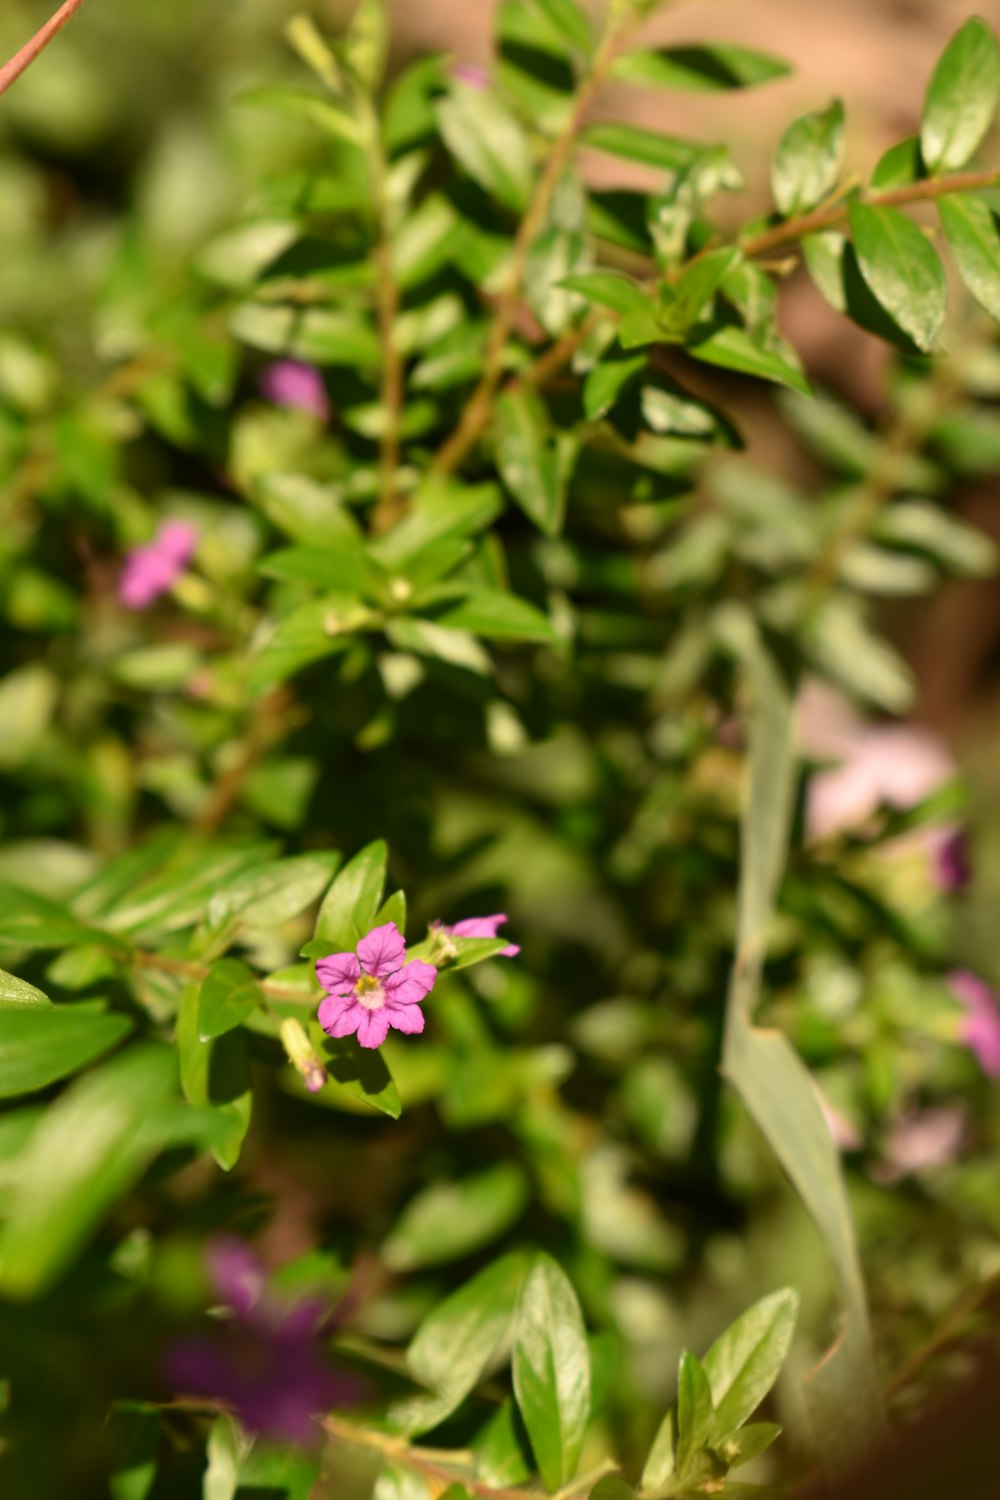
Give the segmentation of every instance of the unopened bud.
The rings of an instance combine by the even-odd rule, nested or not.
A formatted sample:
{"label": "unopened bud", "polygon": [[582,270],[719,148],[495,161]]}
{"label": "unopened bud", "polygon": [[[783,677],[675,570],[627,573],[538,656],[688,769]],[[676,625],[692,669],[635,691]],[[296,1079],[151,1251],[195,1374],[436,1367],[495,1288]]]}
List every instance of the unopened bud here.
{"label": "unopened bud", "polygon": [[290,1062],[303,1079],[308,1090],[313,1093],[319,1092],[327,1082],[328,1078],[321,1059],[300,1022],[293,1019],[286,1019],[280,1026],[280,1036]]}

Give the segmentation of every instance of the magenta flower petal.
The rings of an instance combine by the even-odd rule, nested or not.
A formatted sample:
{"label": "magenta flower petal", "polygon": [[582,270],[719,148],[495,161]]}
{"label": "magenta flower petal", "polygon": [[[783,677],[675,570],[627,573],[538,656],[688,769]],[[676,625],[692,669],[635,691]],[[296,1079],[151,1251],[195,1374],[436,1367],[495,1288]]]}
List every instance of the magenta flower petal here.
{"label": "magenta flower petal", "polygon": [[362,1018],[357,1028],[357,1037],[361,1046],[371,1049],[377,1048],[385,1041],[390,1025],[390,1013],[387,1007],[373,1011],[368,1011],[359,1006],[358,1009],[362,1010]]}
{"label": "magenta flower petal", "polygon": [[396,973],[387,978],[384,985],[387,1004],[390,1008],[412,1005],[421,1002],[433,988],[437,977],[437,971],[435,967],[420,960],[412,960]]}
{"label": "magenta flower petal", "polygon": [[269,365],[260,376],[260,389],[266,399],[276,405],[301,409],[311,413],[322,421],[328,421],[332,413],[330,402],[322,376],[318,370],[309,364],[294,360],[282,360]]}
{"label": "magenta flower petal", "polygon": [[341,1038],[356,1033],[362,1019],[369,1013],[351,996],[337,996],[324,998],[319,1007],[318,1018],[323,1029],[330,1037]]}
{"label": "magenta flower petal", "polygon": [[119,582],[119,600],[130,609],[145,609],[169,589],[190,563],[197,540],[197,534],[193,528],[185,523],[169,521],[163,524],[152,542],[147,546],[134,549],[127,554]]}
{"label": "magenta flower petal", "polygon": [[393,921],[371,930],[358,944],[357,954],[366,973],[371,977],[383,978],[399,969],[404,962],[406,949],[405,941]]}
{"label": "magenta flower petal", "polygon": [[337,953],[317,960],[315,967],[317,976],[325,991],[332,994],[345,994],[352,993],[355,985],[361,974],[361,966],[355,953]]}
{"label": "magenta flower petal", "polygon": [[990,1077],[1000,1077],[1000,998],[985,982],[969,971],[960,970],[952,973],[949,978],[950,988],[965,1009],[960,1034],[962,1041],[975,1055],[984,1073]]}
{"label": "magenta flower petal", "polygon": [[177,521],[167,521],[160,527],[155,544],[158,554],[181,568],[186,567],[193,557],[197,542],[197,531],[188,523]]}
{"label": "magenta flower petal", "polygon": [[[498,937],[498,928],[507,922],[508,916],[502,913],[488,916],[463,919],[457,923],[445,926],[444,930],[452,936],[482,939],[494,939]],[[520,946],[512,944],[501,950],[497,956],[513,958],[520,953]]]}
{"label": "magenta flower petal", "polygon": [[392,1027],[406,1034],[418,1034],[424,1031],[425,1025],[425,1015],[418,1004],[407,1005],[395,1004],[390,1004],[385,1012]]}
{"label": "magenta flower petal", "polygon": [[219,1300],[243,1316],[247,1316],[259,1300],[264,1290],[266,1278],[263,1266],[247,1245],[234,1236],[220,1235],[211,1240],[206,1249],[206,1258],[212,1283]]}

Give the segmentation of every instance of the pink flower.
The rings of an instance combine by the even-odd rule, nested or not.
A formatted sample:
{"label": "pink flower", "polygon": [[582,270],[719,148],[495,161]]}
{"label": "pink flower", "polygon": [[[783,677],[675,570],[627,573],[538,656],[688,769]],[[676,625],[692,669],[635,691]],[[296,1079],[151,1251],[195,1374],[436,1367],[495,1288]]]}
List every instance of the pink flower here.
{"label": "pink flower", "polygon": [[954,1160],[960,1155],[966,1134],[966,1117],[959,1107],[951,1106],[927,1109],[905,1117],[896,1123],[885,1145],[883,1161],[872,1166],[871,1175],[877,1182],[892,1183],[907,1175],[935,1169]]}
{"label": "pink flower", "polygon": [[390,1027],[412,1034],[423,1032],[425,1021],[419,1004],[433,988],[438,974],[434,966],[416,959],[405,963],[406,943],[392,921],[369,932],[359,943],[356,952],[334,954],[316,961],[316,973],[328,997],[321,1002],[318,1013],[320,1024],[328,1035],[339,1038],[357,1033],[359,1043],[366,1048],[377,1048],[384,1042]]}
{"label": "pink flower", "polygon": [[957,970],[950,975],[949,981],[952,992],[961,1003],[965,1011],[960,1032],[961,1040],[975,1055],[984,1073],[991,1078],[1000,1077],[1000,997],[983,981],[967,970]]}
{"label": "pink flower", "polygon": [[[498,937],[498,928],[507,922],[507,914],[496,914],[491,916],[467,918],[451,925],[441,924],[444,932],[451,936],[465,938],[494,939]],[[512,944],[499,951],[498,956],[513,958],[521,952],[519,945]]]}
{"label": "pink flower", "polygon": [[153,541],[146,546],[131,550],[127,555],[119,583],[119,600],[128,608],[137,610],[146,608],[171,588],[176,579],[183,574],[192,558],[197,541],[197,534],[193,527],[183,522],[167,521],[162,524]]}
{"label": "pink flower", "polygon": [[934,842],[933,850],[935,879],[939,888],[946,893],[952,893],[963,889],[971,883],[972,873],[968,837],[964,830],[958,828],[942,829]]}
{"label": "pink flower", "polygon": [[488,89],[490,81],[489,71],[485,66],[469,61],[458,61],[451,69],[452,78],[478,91],[484,91]]}
{"label": "pink flower", "polygon": [[320,373],[314,366],[295,360],[283,360],[271,364],[263,372],[260,378],[260,389],[266,399],[276,405],[298,408],[311,413],[322,421],[329,421],[332,411],[325,385]]}

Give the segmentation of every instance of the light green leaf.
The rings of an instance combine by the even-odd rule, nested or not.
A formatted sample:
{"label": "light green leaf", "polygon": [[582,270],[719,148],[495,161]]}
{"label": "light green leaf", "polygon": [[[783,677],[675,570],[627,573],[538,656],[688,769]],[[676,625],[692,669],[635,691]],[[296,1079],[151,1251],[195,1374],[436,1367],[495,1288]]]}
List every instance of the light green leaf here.
{"label": "light green leaf", "polygon": [[768,1422],[761,1422],[744,1426],[718,1442],[716,1452],[730,1468],[736,1468],[751,1461],[765,1451],[782,1434],[782,1428],[779,1424]]}
{"label": "light green leaf", "polygon": [[626,355],[614,350],[610,355],[594,366],[586,378],[583,395],[584,411],[588,421],[594,421],[603,417],[614,407],[624,391],[640,377],[647,368],[648,360],[646,354]]}
{"label": "light green leaf", "polygon": [[26,1007],[36,1008],[50,1005],[49,997],[39,989],[25,981],[5,971],[0,968],[0,1011],[15,1009],[19,1010]]}
{"label": "light green leaf", "polygon": [[251,658],[248,675],[249,686],[254,693],[262,694],[318,660],[346,649],[352,633],[369,628],[379,618],[359,598],[341,594],[330,594],[321,599],[301,606],[283,618],[274,632]]}
{"label": "light green leaf", "polygon": [[827,302],[839,313],[846,313],[848,306],[844,280],[844,253],[847,242],[846,236],[838,231],[826,231],[805,236],[802,241],[802,250],[806,266],[813,281]]}
{"label": "light green leaf", "polygon": [[251,346],[273,354],[290,356],[320,365],[368,369],[376,367],[381,356],[381,347],[374,328],[352,312],[335,309],[295,307],[252,301],[238,305],[228,321],[233,336]]}
{"label": "light green leaf", "polygon": [[114,1410],[109,1424],[114,1435],[116,1449],[113,1471],[108,1480],[111,1500],[147,1500],[156,1478],[160,1428],[159,1413],[154,1409],[137,1405],[121,1403]]}
{"label": "light green leaf", "polygon": [[404,519],[372,544],[370,553],[386,567],[401,567],[433,544],[446,539],[467,537],[483,531],[502,512],[503,504],[498,485],[488,484],[471,486],[455,482],[432,480],[421,487],[415,495]]}
{"label": "light green leaf", "polygon": [[358,146],[363,140],[363,130],[360,122],[344,104],[305,89],[284,85],[266,85],[244,92],[238,101],[245,105],[272,111],[304,120],[334,137]]}
{"label": "light green leaf", "polygon": [[381,1050],[362,1048],[353,1035],[342,1039],[329,1038],[323,1032],[316,1022],[310,1028],[310,1034],[321,1053],[326,1071],[334,1081],[354,1101],[395,1119],[400,1118],[402,1106],[398,1090]]}
{"label": "light green leaf", "polygon": [[47,1004],[21,1004],[14,1008],[0,1007],[0,1099],[8,1099],[37,1090],[80,1070],[118,1045],[132,1030],[132,1022],[125,1015],[100,1013],[82,1006],[54,1006]]}
{"label": "light green leaf", "polygon": [[473,635],[501,641],[553,644],[557,638],[549,619],[526,600],[498,589],[478,588],[469,593],[461,602],[437,617],[437,624],[455,630],[467,630]]}
{"label": "light green leaf", "polygon": [[771,179],[774,199],[780,213],[785,217],[804,212],[816,206],[836,185],[842,158],[844,134],[844,110],[841,101],[835,100],[826,110],[808,114],[793,122],[781,137],[772,166]]}
{"label": "light green leaf", "polygon": [[823,1453],[831,1463],[842,1464],[848,1454],[882,1432],[882,1398],[874,1359],[857,1247],[839,1159],[810,1076],[782,1033],[755,1028],[753,1014],[759,1001],[767,940],[789,837],[796,780],[793,741],[793,686],[760,642],[754,652],[751,681],[753,692],[750,734],[750,780],[743,816],[738,948],[732,976],[723,1053],[723,1072],[744,1102],[821,1233],[835,1270],[842,1311],[841,1333],[836,1344],[811,1379],[810,1393],[818,1429],[824,1433]]}
{"label": "light green leaf", "polygon": [[545,535],[558,535],[563,525],[566,502],[566,474],[559,449],[550,438],[550,426],[545,405],[535,391],[517,388],[500,397],[495,407],[494,424],[497,465],[504,482],[525,513]]}
{"label": "light green leaf", "polygon": [[461,1258],[490,1243],[518,1219],[528,1200],[528,1185],[522,1169],[509,1161],[457,1181],[432,1184],[412,1199],[381,1249],[385,1264],[394,1271],[404,1272]]}
{"label": "light green leaf", "polygon": [[536,5],[569,44],[573,48],[584,56],[589,56],[593,49],[593,35],[588,17],[574,0],[535,0]]}
{"label": "light green leaf", "polygon": [[282,549],[269,554],[258,565],[260,572],[268,577],[307,583],[326,590],[354,592],[371,603],[378,603],[383,596],[384,580],[382,572],[361,546],[350,545],[341,549],[324,548],[315,544]]}
{"label": "light green leaf", "polygon": [[344,866],[329,889],[318,914],[315,938],[329,944],[324,952],[350,951],[356,948],[358,942],[372,927],[383,898],[388,852],[385,843],[380,840],[367,845]]}
{"label": "light green leaf", "polygon": [[735,325],[725,325],[709,336],[687,346],[689,354],[700,361],[785,385],[805,395],[810,394],[810,388],[793,347],[783,342],[776,348],[773,343],[765,345],[759,343],[745,330]]}
{"label": "light green leaf", "polygon": [[234,920],[241,926],[280,926],[306,910],[326,891],[341,861],[339,853],[327,850],[269,862],[258,868],[248,870],[219,891],[209,904],[208,921],[211,927],[220,927]]}
{"label": "light green leaf", "polygon": [[201,986],[198,1007],[198,1035],[202,1042],[211,1041],[242,1024],[262,1000],[262,993],[253,973],[245,963],[238,959],[224,958],[213,964]]}
{"label": "light green leaf", "polygon": [[483,189],[512,211],[523,212],[529,200],[534,175],[529,142],[516,116],[493,94],[457,83],[446,98],[437,103],[437,112],[440,131],[449,151]]}
{"label": "light green leaf", "polygon": [[850,221],[854,246],[862,274],[873,295],[898,326],[922,351],[929,352],[934,348],[946,311],[947,291],[944,271],[936,251],[918,227],[899,210],[854,201],[850,209]]}
{"label": "light green leaf", "polygon": [[703,253],[692,260],[670,290],[672,294],[662,313],[665,328],[670,331],[683,332],[696,321],[712,300],[724,280],[742,260],[742,253],[738,247],[726,246]]}
{"label": "light green leaf", "polygon": [[198,983],[188,983],[183,990],[178,1014],[175,1039],[183,1094],[188,1103],[212,1120],[210,1148],[219,1166],[228,1172],[237,1164],[250,1122],[252,1103],[246,1036],[243,1032],[230,1030],[213,1041],[203,1042],[199,1035],[200,1011]]}
{"label": "light green leaf", "polygon": [[526,1258],[518,1252],[500,1258],[442,1301],[425,1317],[407,1352],[407,1365],[413,1377],[431,1393],[396,1403],[389,1412],[394,1425],[409,1433],[419,1433],[437,1426],[461,1404],[483,1377],[493,1371],[507,1352],[516,1306],[527,1268]]}
{"label": "light green leaf", "polygon": [[712,1395],[707,1375],[700,1361],[686,1350],[680,1357],[676,1414],[677,1438],[676,1462],[679,1475],[683,1477],[696,1453],[710,1442],[714,1432],[714,1417]]}
{"label": "light green leaf", "polygon": [[902,186],[909,186],[925,175],[918,136],[910,136],[890,147],[879,160],[872,174],[871,185],[873,190],[880,191]]}
{"label": "light green leaf", "polygon": [[912,705],[915,694],[914,682],[908,667],[892,646],[869,628],[860,609],[846,597],[834,597],[829,600],[810,624],[805,641],[806,650],[816,666],[843,688],[888,712],[902,713]]}
{"label": "light green leaf", "polygon": [[997,221],[988,204],[982,199],[969,194],[943,197],[938,206],[943,227],[963,280],[980,305],[996,320],[1000,322],[1000,234]]}
{"label": "light green leaf", "polygon": [[704,1357],[703,1365],[711,1387],[712,1400],[716,1409],[714,1432],[719,1439],[742,1425],[756,1409],[777,1380],[791,1344],[798,1313],[799,1300],[795,1291],[786,1288],[762,1299],[749,1309],[718,1338]]}
{"label": "light green leaf", "polygon": [[988,577],[995,571],[998,561],[997,548],[989,537],[927,501],[903,500],[882,509],[875,525],[875,538],[892,545],[912,547],[928,554],[938,565],[958,573],[978,577]]}
{"label": "light green leaf", "polygon": [[688,140],[632,125],[608,122],[589,125],[581,133],[582,143],[590,147],[624,159],[673,171],[689,166],[699,155],[702,148]]}
{"label": "light green leaf", "polygon": [[159,1150],[164,1116],[160,1112],[176,1086],[176,1060],[171,1049],[153,1044],[138,1045],[71,1084],[48,1110],[31,1135],[11,1203],[9,1216],[0,1235],[0,1292],[14,1299],[27,1299],[47,1289],[64,1270],[105,1214],[140,1176]]}
{"label": "light green leaf", "polygon": [[641,1487],[643,1491],[659,1489],[675,1472],[677,1460],[677,1414],[676,1407],[672,1407],[666,1414],[658,1430],[644,1466],[641,1478]]}
{"label": "light green leaf", "polygon": [[936,65],[927,90],[921,125],[921,143],[923,158],[932,175],[959,170],[968,162],[992,124],[1000,94],[1000,53],[994,33],[984,21],[972,16],[952,37]]}
{"label": "light green leaf", "polygon": [[773,55],[733,44],[712,43],[701,45],[675,46],[654,50],[622,53],[612,67],[612,76],[632,82],[681,91],[711,92],[750,88],[787,76],[793,71],[788,63]]}
{"label": "light green leaf", "polygon": [[384,0],[360,0],[344,41],[344,57],[349,67],[369,92],[376,90],[383,78],[388,53],[389,25]]}
{"label": "light green leaf", "polygon": [[564,1272],[549,1255],[538,1254],[522,1289],[516,1319],[513,1358],[513,1384],[518,1407],[530,1437],[539,1471],[547,1489],[552,1493],[571,1481],[577,1469],[590,1413],[591,1391],[590,1355],[581,1311],[575,1292]]}
{"label": "light green leaf", "polygon": [[[26,949],[52,949],[101,941],[103,936],[100,932],[77,921],[66,909],[36,893],[0,881],[0,943]],[[113,945],[114,939],[104,938],[106,942]]]}
{"label": "light green leaf", "polygon": [[600,271],[578,273],[564,278],[559,284],[566,289],[577,292],[591,302],[623,314],[635,311],[644,312],[650,309],[653,300],[637,281],[621,273]]}

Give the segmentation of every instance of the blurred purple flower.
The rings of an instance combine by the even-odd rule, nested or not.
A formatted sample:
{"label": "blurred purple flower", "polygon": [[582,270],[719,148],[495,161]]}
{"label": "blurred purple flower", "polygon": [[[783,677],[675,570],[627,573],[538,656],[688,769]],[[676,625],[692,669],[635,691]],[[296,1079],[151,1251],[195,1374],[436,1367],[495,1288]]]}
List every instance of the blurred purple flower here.
{"label": "blurred purple flower", "polygon": [[331,1364],[322,1342],[339,1320],[326,1302],[315,1297],[287,1304],[267,1293],[264,1269],[246,1244],[228,1235],[210,1242],[207,1253],[209,1274],[218,1299],[232,1312],[231,1321],[214,1335],[179,1340],[168,1353],[166,1374],[172,1386],[185,1395],[212,1400],[232,1410],[250,1433],[263,1434],[305,1446],[318,1442],[321,1435],[315,1418],[334,1407],[355,1403],[364,1393],[357,1378]]}
{"label": "blurred purple flower", "polygon": [[933,848],[936,882],[941,890],[951,894],[970,885],[972,874],[968,837],[964,829],[943,829]]}
{"label": "blurred purple flower", "polygon": [[119,582],[119,600],[128,608],[137,610],[149,607],[156,599],[169,590],[178,577],[182,575],[191,561],[197,542],[197,534],[194,528],[186,523],[177,521],[166,521],[160,527],[154,540],[146,546],[133,549],[127,554]]}
{"label": "blurred purple flower", "polygon": [[262,372],[259,383],[261,392],[267,400],[276,405],[297,408],[311,413],[322,421],[329,421],[333,412],[322,376],[316,368],[303,362],[294,360],[283,360],[271,364]]}
{"label": "blurred purple flower", "polygon": [[479,91],[484,91],[488,89],[490,82],[490,74],[487,67],[464,59],[454,64],[451,70],[451,75],[453,79]]}
{"label": "blurred purple flower", "polygon": [[[502,913],[489,916],[468,918],[453,924],[440,924],[443,931],[450,936],[464,938],[494,939],[498,937],[498,928],[507,922],[507,915]],[[498,956],[513,958],[521,952],[519,945],[512,944],[499,951]]]}
{"label": "blurred purple flower", "polygon": [[328,1035],[339,1038],[357,1033],[359,1043],[366,1048],[376,1048],[384,1042],[390,1027],[412,1034],[423,1032],[425,1022],[420,1004],[436,983],[437,969],[419,960],[405,961],[407,944],[392,921],[369,932],[358,944],[357,953],[336,953],[316,961],[316,973],[328,997],[319,1004],[319,1022]]}
{"label": "blurred purple flower", "polygon": [[991,1078],[1000,1077],[1000,998],[990,986],[968,970],[956,970],[949,977],[950,988],[965,1010],[960,1032],[961,1041],[975,1054],[984,1073]]}

